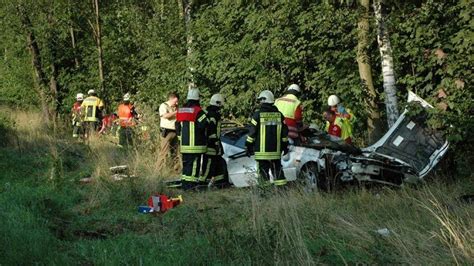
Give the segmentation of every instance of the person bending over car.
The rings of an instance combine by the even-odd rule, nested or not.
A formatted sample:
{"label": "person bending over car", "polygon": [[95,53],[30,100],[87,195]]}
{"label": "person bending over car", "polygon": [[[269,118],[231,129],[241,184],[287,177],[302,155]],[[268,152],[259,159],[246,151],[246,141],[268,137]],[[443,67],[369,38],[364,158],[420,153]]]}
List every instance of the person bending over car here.
{"label": "person bending over car", "polygon": [[251,126],[246,142],[247,152],[249,156],[254,150],[257,164],[257,170],[261,178],[268,182],[270,179],[270,173],[274,176],[274,186],[281,186],[286,185],[287,181],[284,175],[281,163],[281,153],[288,154],[288,129],[284,121],[284,117],[274,105],[274,96],[271,91],[265,90],[260,93],[258,97],[260,108],[252,115]]}
{"label": "person bending over car", "polygon": [[337,137],[343,140],[348,144],[352,144],[352,140],[348,128],[347,124],[344,122],[342,117],[337,116],[336,112],[334,111],[330,108],[328,108],[323,114],[324,118],[326,121],[325,131],[330,135],[336,137]]}

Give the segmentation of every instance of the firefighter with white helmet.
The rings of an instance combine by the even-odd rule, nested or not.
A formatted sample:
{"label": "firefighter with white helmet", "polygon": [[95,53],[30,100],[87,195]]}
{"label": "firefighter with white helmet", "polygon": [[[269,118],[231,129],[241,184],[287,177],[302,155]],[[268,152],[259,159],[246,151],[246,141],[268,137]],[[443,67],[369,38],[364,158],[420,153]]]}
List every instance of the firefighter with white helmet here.
{"label": "firefighter with white helmet", "polygon": [[205,112],[201,109],[200,102],[200,91],[194,87],[188,90],[186,105],[178,109],[176,117],[176,129],[180,142],[180,151],[182,155],[182,164],[183,166],[181,179],[182,183],[182,188],[186,190],[195,188],[200,182],[202,173],[201,168],[201,164],[203,157],[207,150],[207,134],[206,129],[208,120]]}
{"label": "firefighter with white helmet", "polygon": [[225,100],[222,94],[213,94],[210,100],[210,105],[206,108],[207,124],[207,150],[204,156],[202,170],[203,168],[203,174],[201,177],[200,182],[212,185],[216,187],[224,187],[228,185],[227,166],[225,161],[222,157],[223,153],[223,148],[220,140],[221,128],[221,118],[222,120],[221,109],[225,102]]}
{"label": "firefighter with white helmet", "polygon": [[[344,107],[340,99],[337,95],[330,95],[327,101],[329,110],[333,111],[337,117],[341,119],[343,124],[343,128],[341,138],[345,140],[351,144],[353,135],[352,131],[353,125],[356,119],[356,118],[350,109]],[[328,130],[329,122],[326,125],[326,130]]]}
{"label": "firefighter with white helmet", "polygon": [[253,113],[252,117],[250,130],[246,142],[247,152],[249,156],[253,151],[255,154],[255,159],[257,162],[257,169],[259,174],[262,179],[268,182],[271,174],[274,178],[274,186],[285,186],[287,182],[284,175],[281,163],[282,151],[285,156],[289,152],[288,147],[288,129],[284,121],[284,117],[274,104],[274,96],[272,92],[268,90],[264,90],[259,94],[258,99],[261,107]]}
{"label": "firefighter with white helmet", "polygon": [[82,134],[82,125],[81,108],[84,98],[84,94],[79,92],[76,96],[76,101],[73,105],[71,112],[72,116],[73,134],[73,138],[77,138],[81,136]]}
{"label": "firefighter with white helmet", "polygon": [[299,140],[299,131],[303,126],[303,108],[301,102],[298,98],[299,98],[301,94],[301,90],[298,84],[291,84],[288,88],[286,94],[282,97],[276,100],[275,105],[278,109],[285,117],[285,122],[288,127],[289,133],[288,132],[289,137],[295,141]]}
{"label": "firefighter with white helmet", "polygon": [[127,147],[133,145],[133,130],[135,126],[138,115],[135,110],[135,106],[131,102],[131,97],[130,93],[126,93],[123,97],[123,101],[118,107],[117,113],[119,118],[119,126],[120,124],[119,133],[119,147]]}
{"label": "firefighter with white helmet", "polygon": [[87,135],[99,129],[103,114],[102,113],[105,107],[103,101],[99,98],[94,90],[90,89],[88,92],[88,97],[83,100],[81,107],[81,112],[85,130]]}

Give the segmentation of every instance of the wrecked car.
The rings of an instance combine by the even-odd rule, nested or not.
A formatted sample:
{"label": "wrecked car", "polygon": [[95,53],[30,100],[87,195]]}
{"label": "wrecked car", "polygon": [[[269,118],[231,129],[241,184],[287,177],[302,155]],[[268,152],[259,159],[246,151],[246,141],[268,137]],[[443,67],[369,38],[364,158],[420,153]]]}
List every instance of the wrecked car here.
{"label": "wrecked car", "polygon": [[[286,179],[303,183],[306,189],[332,190],[344,184],[371,182],[381,184],[399,186],[405,183],[418,183],[432,170],[447,151],[449,144],[443,137],[441,133],[430,128],[426,122],[426,116],[420,115],[411,116],[406,109],[384,136],[371,146],[360,148],[347,144],[316,129],[308,129],[301,133],[307,138],[306,143],[298,145],[290,144],[289,156],[281,160]],[[245,127],[238,127],[223,131],[221,139],[224,150],[224,158],[227,163],[229,181],[236,187],[244,187],[251,186],[257,183],[256,163],[253,157],[247,157],[245,150],[245,142],[249,129]],[[425,108],[434,108],[412,92],[408,93],[408,103],[418,104]]]}

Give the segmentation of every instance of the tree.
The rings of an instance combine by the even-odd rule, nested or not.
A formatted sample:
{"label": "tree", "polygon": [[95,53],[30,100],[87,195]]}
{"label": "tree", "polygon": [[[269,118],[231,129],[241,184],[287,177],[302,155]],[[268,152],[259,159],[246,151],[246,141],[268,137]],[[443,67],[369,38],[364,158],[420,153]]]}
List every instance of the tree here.
{"label": "tree", "polygon": [[357,59],[360,77],[367,96],[368,96],[366,100],[368,107],[368,114],[367,121],[369,144],[376,140],[377,140],[381,132],[380,119],[380,114],[377,103],[377,93],[374,86],[372,76],[372,70],[368,53],[369,41],[369,14],[370,0],[360,0],[361,11],[357,27],[358,31],[357,36],[358,41],[357,48]]}
{"label": "tree", "polygon": [[397,90],[395,84],[394,64],[393,63],[392,50],[391,46],[388,32],[386,28],[385,18],[382,9],[382,0],[375,0],[373,5],[376,23],[377,25],[377,39],[379,47],[382,63],[381,61],[382,68],[383,82],[383,86],[385,94],[385,102],[388,127],[390,127],[395,123],[399,116],[398,104],[397,95]]}

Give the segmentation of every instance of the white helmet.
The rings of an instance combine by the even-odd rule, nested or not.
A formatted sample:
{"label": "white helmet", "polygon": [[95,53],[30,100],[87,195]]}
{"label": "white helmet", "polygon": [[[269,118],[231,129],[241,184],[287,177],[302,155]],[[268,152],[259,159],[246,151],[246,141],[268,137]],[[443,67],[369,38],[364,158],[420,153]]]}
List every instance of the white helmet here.
{"label": "white helmet", "polygon": [[95,94],[95,90],[91,89],[90,89],[87,94],[90,95]]}
{"label": "white helmet", "polygon": [[335,106],[339,104],[340,102],[340,100],[338,96],[334,95],[330,95],[328,98],[328,106]]}
{"label": "white helmet", "polygon": [[295,84],[291,84],[288,88],[287,91],[288,91],[292,90],[297,92],[301,92],[301,90],[299,86],[300,85]]}
{"label": "white helmet", "polygon": [[131,96],[130,93],[126,93],[123,97],[123,101],[130,101]]}
{"label": "white helmet", "polygon": [[199,89],[195,88],[191,88],[193,89],[189,89],[187,95],[187,100],[200,100],[200,94]]}
{"label": "white helmet", "polygon": [[274,96],[272,92],[268,90],[264,90],[259,94],[258,99],[261,103],[274,103]]}
{"label": "white helmet", "polygon": [[83,101],[84,97],[84,94],[82,93],[78,93],[76,96],[76,100],[79,101]]}
{"label": "white helmet", "polygon": [[210,105],[216,106],[218,107],[222,107],[225,101],[223,95],[218,93],[213,95],[212,96],[210,100]]}

